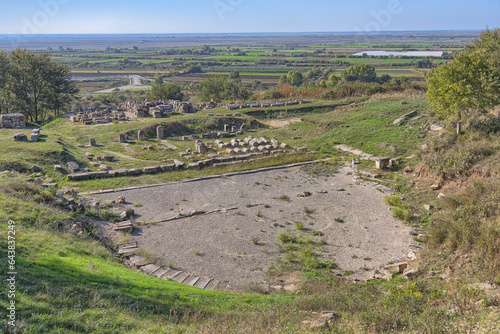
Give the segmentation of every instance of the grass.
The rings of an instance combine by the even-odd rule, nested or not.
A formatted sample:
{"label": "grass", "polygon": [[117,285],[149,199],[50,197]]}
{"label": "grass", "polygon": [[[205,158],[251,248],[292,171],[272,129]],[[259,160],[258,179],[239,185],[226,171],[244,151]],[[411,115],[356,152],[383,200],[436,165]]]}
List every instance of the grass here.
{"label": "grass", "polygon": [[392,213],[393,217],[409,222],[412,216],[412,212],[409,204],[402,201],[401,197],[398,195],[390,195],[392,196],[388,196],[384,199],[387,204],[393,207],[392,209]]}
{"label": "grass", "polygon": [[309,207],[304,207],[304,213],[309,216],[313,213],[314,213],[314,210],[312,209],[307,208]]}
{"label": "grass", "polygon": [[278,198],[283,201],[290,202],[290,197],[287,195],[283,195]]}
{"label": "grass", "polygon": [[296,229],[299,230],[303,230],[304,228],[304,224],[302,222],[296,221],[294,224]]}

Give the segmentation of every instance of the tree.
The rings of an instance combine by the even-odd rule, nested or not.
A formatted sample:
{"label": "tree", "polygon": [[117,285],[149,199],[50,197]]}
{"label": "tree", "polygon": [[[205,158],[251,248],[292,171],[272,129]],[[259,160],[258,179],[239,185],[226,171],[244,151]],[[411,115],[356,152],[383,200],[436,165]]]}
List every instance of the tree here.
{"label": "tree", "polygon": [[45,71],[45,79],[48,83],[46,97],[46,106],[54,111],[56,116],[60,114],[60,110],[69,105],[71,102],[74,96],[78,91],[73,81],[71,81],[71,71],[67,66],[51,62]]}
{"label": "tree", "polygon": [[279,80],[280,85],[282,83],[288,83],[288,78],[286,74],[285,74],[281,76]]}
{"label": "tree", "polygon": [[212,99],[220,99],[224,100],[235,99],[247,99],[251,93],[244,89],[233,80],[221,75],[219,75],[214,77],[205,79],[199,84],[198,89],[199,96],[202,101],[209,101]]}
{"label": "tree", "polygon": [[377,78],[376,79],[377,82],[381,84],[386,83],[390,81],[392,79],[390,75],[386,74],[384,74],[382,75]]}
{"label": "tree", "polygon": [[320,87],[325,88],[327,87],[326,81],[323,79],[322,79],[319,84]]}
{"label": "tree", "polygon": [[234,71],[230,73],[229,78],[233,80],[237,80],[240,79],[240,73],[238,71]]}
{"label": "tree", "polygon": [[338,79],[336,75],[335,74],[331,74],[328,78],[328,80],[327,85],[331,87],[333,87],[337,85],[338,83]]}
{"label": "tree", "polygon": [[359,64],[350,67],[345,70],[341,73],[341,78],[343,82],[356,81],[369,82],[375,82],[377,77],[374,66],[366,64]]}
{"label": "tree", "polygon": [[241,82],[240,73],[238,71],[234,71],[230,73],[229,78],[230,79],[236,84],[241,84]]}
{"label": "tree", "polygon": [[44,120],[48,111],[53,110],[58,115],[60,110],[69,104],[78,91],[75,87],[71,80],[71,72],[67,66],[55,63],[51,61],[50,57],[47,53],[33,54],[25,50],[16,49],[7,57],[4,53],[0,53],[0,101],[2,109],[10,109],[19,111],[32,121],[38,122]]}
{"label": "tree", "polygon": [[24,50],[17,49],[11,53],[10,59],[12,66],[11,76],[9,81],[12,92],[15,96],[14,100],[15,108],[19,110],[32,121],[38,122],[44,118],[44,111],[45,99],[48,92],[48,82],[46,79],[47,69],[50,65],[50,57],[45,53],[36,55]]}
{"label": "tree", "polygon": [[154,83],[157,84],[162,84],[164,82],[163,79],[162,75],[159,73],[157,73],[154,77]]}
{"label": "tree", "polygon": [[302,85],[303,81],[303,74],[298,71],[289,71],[287,75],[288,83],[294,86],[298,86]]}
{"label": "tree", "polygon": [[160,83],[154,82],[151,86],[151,90],[148,96],[148,100],[184,100],[184,94],[182,93],[182,89],[180,85],[176,83],[172,82],[168,83]]}
{"label": "tree", "polygon": [[467,48],[466,51],[456,56],[454,61],[433,69],[427,74],[428,90],[427,97],[431,107],[438,115],[450,119],[455,119],[457,124],[457,134],[461,133],[461,125],[467,115],[476,112],[484,112],[500,103],[500,28],[492,31],[488,29],[481,34],[480,38]]}
{"label": "tree", "polygon": [[280,85],[282,83],[287,83],[294,86],[298,86],[302,85],[303,81],[303,76],[301,72],[297,71],[289,71],[288,74],[284,75],[281,76],[279,81]]}

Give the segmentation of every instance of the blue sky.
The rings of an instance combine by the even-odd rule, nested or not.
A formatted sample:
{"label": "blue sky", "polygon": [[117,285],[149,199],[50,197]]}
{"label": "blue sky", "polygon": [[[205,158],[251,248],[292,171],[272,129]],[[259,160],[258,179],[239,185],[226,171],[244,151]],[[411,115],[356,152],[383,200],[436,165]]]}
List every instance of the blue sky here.
{"label": "blue sky", "polygon": [[25,0],[7,1],[3,0],[0,9],[0,34],[39,33],[160,33],[263,32],[351,31],[452,30],[483,29],[487,26],[491,28],[500,27],[500,0],[479,0],[475,1],[453,0],[367,0],[349,1],[321,0],[283,1],[261,0],[187,0],[183,1],[133,0],[110,1],[84,0]]}

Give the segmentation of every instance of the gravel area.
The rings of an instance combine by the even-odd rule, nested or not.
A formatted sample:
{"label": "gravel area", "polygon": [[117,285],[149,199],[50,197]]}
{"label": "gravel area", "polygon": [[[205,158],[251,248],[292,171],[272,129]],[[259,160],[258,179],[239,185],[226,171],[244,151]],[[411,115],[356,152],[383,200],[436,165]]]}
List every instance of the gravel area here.
{"label": "gravel area", "polygon": [[[236,207],[237,209],[221,213],[204,214],[147,226],[134,232],[133,239],[138,242],[138,246],[159,257],[164,264],[173,263],[174,267],[196,275],[241,283],[254,282],[261,283],[265,278],[265,271],[280,258],[278,234],[285,231],[328,242],[320,248],[322,259],[333,259],[342,270],[357,271],[377,268],[391,261],[402,259],[407,254],[411,228],[392,217],[389,208],[383,201],[385,194],[373,188],[355,185],[346,166],[331,176],[316,177],[295,167],[293,168],[186,183],[175,183],[151,188],[131,190],[92,196],[99,199],[113,200],[120,196],[126,196],[126,206],[135,209],[138,221],[149,222],[160,221],[180,214]],[[303,222],[304,231],[295,231],[295,221]],[[322,231],[324,236],[312,236],[312,231]],[[297,197],[304,192],[311,192],[310,197]]]}

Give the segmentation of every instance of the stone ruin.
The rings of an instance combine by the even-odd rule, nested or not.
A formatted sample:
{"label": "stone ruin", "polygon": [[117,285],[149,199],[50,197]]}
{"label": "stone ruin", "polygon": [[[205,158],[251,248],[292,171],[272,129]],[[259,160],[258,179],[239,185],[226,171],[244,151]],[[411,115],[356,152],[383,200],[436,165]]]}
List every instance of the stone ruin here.
{"label": "stone ruin", "polygon": [[13,136],[14,141],[23,141],[27,142],[29,141],[33,142],[37,142],[40,135],[40,129],[33,129],[29,139],[27,135],[23,133],[18,133]]}
{"label": "stone ruin", "polygon": [[77,112],[72,116],[70,116],[70,121],[75,122],[79,122],[85,125],[93,125],[110,123],[114,120],[123,121],[128,121],[127,117],[124,112],[118,111],[111,111],[110,108],[106,108],[98,110],[87,110],[85,109]]}
{"label": "stone ruin", "polygon": [[226,105],[227,110],[233,110],[247,108],[258,108],[277,107],[293,105],[304,104],[310,103],[310,101],[296,100],[288,100],[286,101],[272,101],[250,102],[233,102]]}
{"label": "stone ruin", "polygon": [[12,114],[0,114],[0,128],[13,129],[25,129],[27,124],[25,116],[19,113],[16,113]]}
{"label": "stone ruin", "polygon": [[141,117],[145,117],[149,113],[152,117],[157,118],[167,117],[171,115],[174,111],[184,113],[194,113],[198,111],[191,102],[184,102],[176,100],[161,100],[159,101],[154,101],[134,102],[128,101],[121,103],[117,109],[126,111],[127,115],[134,118]]}

